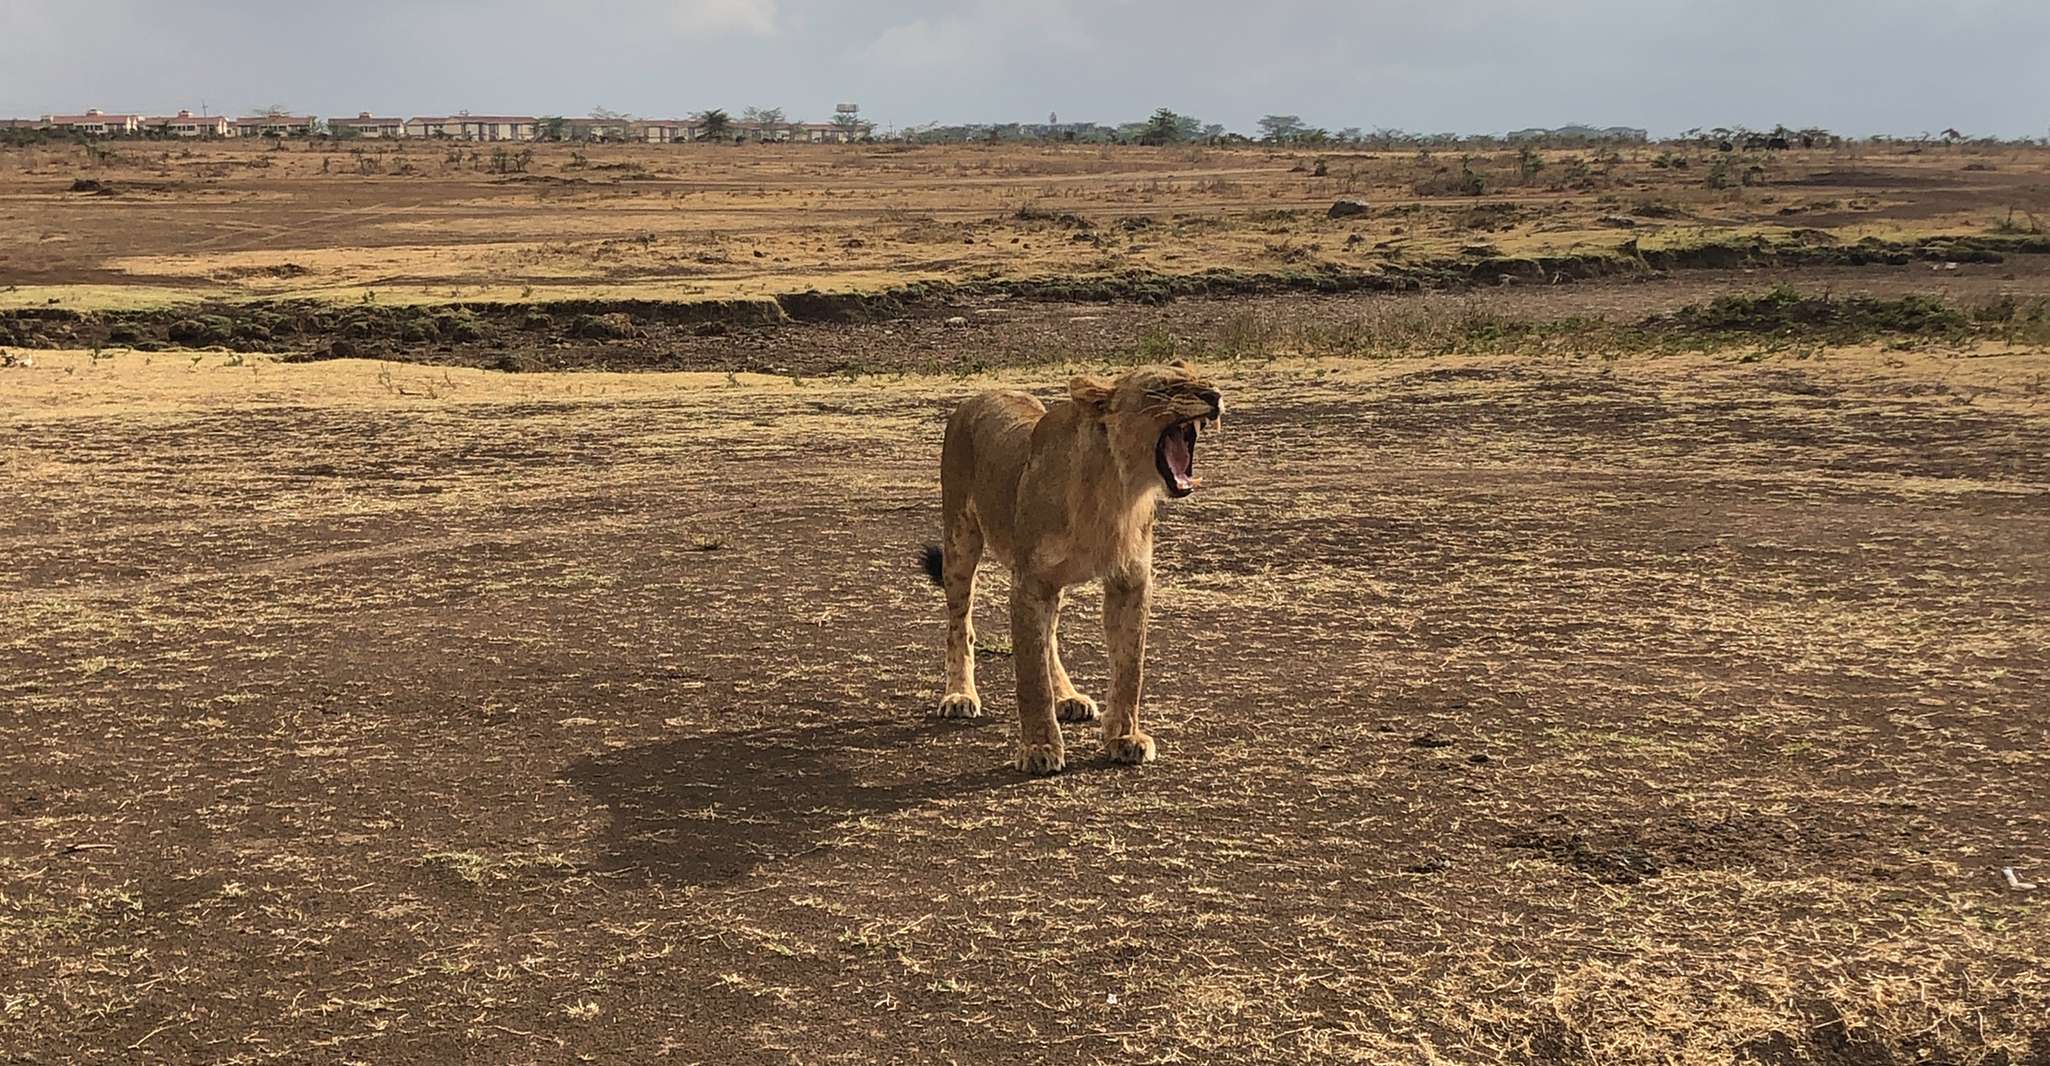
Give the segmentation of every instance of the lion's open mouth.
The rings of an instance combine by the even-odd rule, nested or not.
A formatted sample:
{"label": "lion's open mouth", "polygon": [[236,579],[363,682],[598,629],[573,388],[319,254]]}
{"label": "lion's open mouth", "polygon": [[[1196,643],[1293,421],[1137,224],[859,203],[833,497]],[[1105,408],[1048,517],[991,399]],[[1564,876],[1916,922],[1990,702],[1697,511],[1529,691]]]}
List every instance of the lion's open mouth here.
{"label": "lion's open mouth", "polygon": [[1185,497],[1194,491],[1198,481],[1194,475],[1194,456],[1199,437],[1198,423],[1209,421],[1215,416],[1204,416],[1172,425],[1162,432],[1156,447],[1156,464],[1170,496],[1177,498]]}

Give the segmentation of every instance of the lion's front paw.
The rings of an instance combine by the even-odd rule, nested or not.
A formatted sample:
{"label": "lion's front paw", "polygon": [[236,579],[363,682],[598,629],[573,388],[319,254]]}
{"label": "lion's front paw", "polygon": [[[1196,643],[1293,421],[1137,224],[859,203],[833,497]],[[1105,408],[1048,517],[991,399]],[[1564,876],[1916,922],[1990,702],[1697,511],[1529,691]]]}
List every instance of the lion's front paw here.
{"label": "lion's front paw", "polygon": [[1064,750],[1058,745],[1020,745],[1014,758],[1014,767],[1022,772],[1038,775],[1057,773],[1065,768]]}
{"label": "lion's front paw", "polygon": [[1136,732],[1120,736],[1109,736],[1105,738],[1106,750],[1113,761],[1125,764],[1141,764],[1152,761],[1156,754],[1156,747],[1152,738],[1144,733]]}
{"label": "lion's front paw", "polygon": [[1056,701],[1056,717],[1063,722],[1079,723],[1095,721],[1100,717],[1098,706],[1091,698],[1079,692]]}
{"label": "lion's front paw", "polygon": [[935,712],[938,717],[953,719],[966,719],[982,717],[982,708],[978,697],[971,693],[950,693],[943,697]]}

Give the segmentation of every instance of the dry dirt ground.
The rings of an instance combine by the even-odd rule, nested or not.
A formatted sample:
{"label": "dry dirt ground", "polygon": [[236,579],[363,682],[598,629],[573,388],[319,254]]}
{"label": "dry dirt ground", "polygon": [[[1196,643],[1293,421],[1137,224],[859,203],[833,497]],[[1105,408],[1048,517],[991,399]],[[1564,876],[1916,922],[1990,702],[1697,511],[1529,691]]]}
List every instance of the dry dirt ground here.
{"label": "dry dirt ground", "polygon": [[[1089,728],[1071,729],[1072,771],[1031,781],[1005,769],[1011,723],[937,721],[941,604],[913,563],[935,526],[937,436],[948,404],[999,379],[1050,393],[1061,371],[852,382],[696,375],[515,375],[342,360],[302,366],[222,353],[42,353],[0,382],[0,1057],[25,1062],[1169,1062],[2050,1063],[2050,394],[2050,355],[1980,347],[1959,352],[1815,349],[1796,357],[1439,358],[1226,364],[1226,431],[1198,456],[1206,487],[1164,519],[1148,698],[1162,761],[1139,769],[1102,763]],[[1103,685],[1094,595],[1081,595],[1064,635],[1085,688]],[[1009,660],[988,649],[983,690],[1005,709]]]}
{"label": "dry dirt ground", "polygon": [[[1132,271],[1185,276],[1216,267],[1255,272],[1375,271],[1485,251],[1506,255],[1608,254],[1632,238],[1646,251],[1744,235],[1840,242],[1997,231],[2042,233],[2050,223],[2050,151],[2026,147],[1873,147],[1746,153],[1660,146],[1541,152],[1531,172],[1515,152],[1394,152],[1060,146],[514,146],[502,164],[489,146],[394,142],[258,144],[152,142],[0,148],[0,307],[126,308],[195,299],[308,298],[382,303],[612,299],[750,298],[807,290],[866,292],[917,281],[1096,277]],[[1332,220],[1325,211],[1340,197],[1366,201],[1366,214]]]}

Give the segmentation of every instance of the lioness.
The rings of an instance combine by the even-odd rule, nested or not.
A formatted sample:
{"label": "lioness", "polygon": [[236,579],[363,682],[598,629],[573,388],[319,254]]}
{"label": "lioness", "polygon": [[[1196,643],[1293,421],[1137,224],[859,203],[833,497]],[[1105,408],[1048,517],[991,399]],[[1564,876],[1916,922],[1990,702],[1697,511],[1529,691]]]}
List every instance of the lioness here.
{"label": "lioness", "polygon": [[1162,496],[1181,498],[1195,491],[1194,456],[1200,426],[1216,427],[1223,411],[1220,392],[1182,362],[1133,369],[1112,380],[1083,375],[1069,381],[1069,400],[1048,407],[1024,392],[988,391],[964,401],[948,422],[941,464],[943,544],[925,549],[925,571],[946,593],[948,616],[946,690],[936,713],[944,717],[978,717],[982,710],[974,679],[972,610],[976,570],[985,547],[1012,570],[1011,631],[1016,666],[1020,731],[1014,762],[1020,771],[1042,774],[1063,770],[1066,756],[1058,722],[1098,719],[1097,704],[1074,687],[1059,658],[1056,630],[1066,587],[1101,578],[1105,587],[1104,621],[1112,674],[1104,743],[1112,760],[1133,765],[1153,759],[1156,744],[1139,726],[1139,709],[1156,503]]}

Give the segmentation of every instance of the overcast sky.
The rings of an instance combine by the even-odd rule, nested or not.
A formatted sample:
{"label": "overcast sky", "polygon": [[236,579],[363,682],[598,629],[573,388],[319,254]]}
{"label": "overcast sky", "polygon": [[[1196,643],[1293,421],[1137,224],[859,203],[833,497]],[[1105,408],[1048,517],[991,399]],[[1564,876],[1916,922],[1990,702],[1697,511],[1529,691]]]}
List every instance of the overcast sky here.
{"label": "overcast sky", "polygon": [[677,117],[708,107],[783,106],[791,118],[825,119],[837,101],[859,102],[866,117],[888,126],[985,121],[1130,121],[1162,105],[1249,133],[1262,113],[1297,113],[1313,125],[1484,133],[1576,122],[1647,127],[1657,134],[1720,124],[1823,126],[1847,133],[1940,131],[2040,136],[2050,133],[2050,0],[864,0],[359,0],[343,4],[275,0],[0,0],[0,117],[83,110],[247,112],[273,103],[324,116],[365,111],[400,116],[458,111],[580,115],[600,106],[647,117]]}

